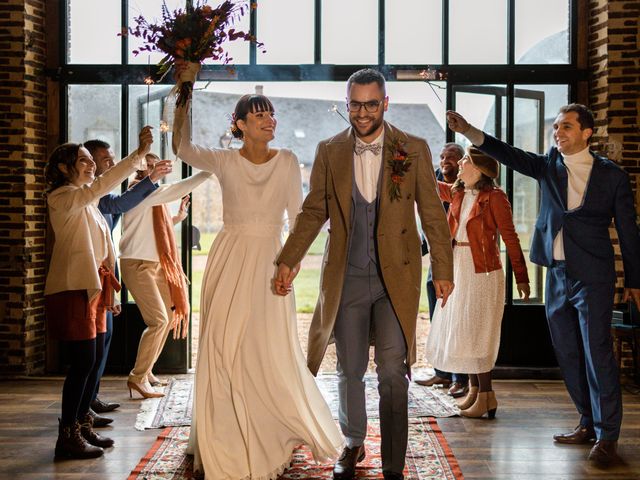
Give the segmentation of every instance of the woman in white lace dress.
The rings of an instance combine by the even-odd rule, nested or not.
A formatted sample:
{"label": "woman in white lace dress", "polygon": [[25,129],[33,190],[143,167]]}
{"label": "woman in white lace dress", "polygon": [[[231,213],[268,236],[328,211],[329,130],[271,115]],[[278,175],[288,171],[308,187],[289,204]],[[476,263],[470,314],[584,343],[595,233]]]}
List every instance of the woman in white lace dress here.
{"label": "woman in white lace dress", "polygon": [[510,259],[520,295],[528,299],[530,291],[526,264],[513,223],[511,207],[506,195],[495,183],[499,170],[498,162],[471,146],[459,163],[458,179],[453,186],[442,182],[438,184],[441,199],[449,203],[448,220],[454,244],[454,291],[443,308],[438,300],[427,343],[426,355],[433,366],[439,370],[469,373],[470,383],[469,394],[458,403],[462,415],[468,417],[480,417],[487,413],[493,419],[498,405],[491,384],[491,372],[497,359],[505,297],[505,278],[501,263],[498,234],[502,237]]}
{"label": "woman in white lace dress", "polygon": [[176,125],[181,125],[174,134],[179,158],[197,168],[215,173],[221,185],[224,224],[210,251],[203,278],[200,314],[200,345],[195,377],[195,396],[189,450],[195,457],[195,468],[204,472],[207,480],[226,479],[275,479],[289,465],[294,448],[300,444],[308,445],[316,461],[323,462],[335,457],[342,444],[342,439],[328,407],[308,369],[298,340],[294,296],[276,296],[271,289],[275,259],[281,248],[285,211],[291,228],[302,202],[301,175],[297,157],[290,150],[269,148],[269,143],[274,137],[276,122],[272,103],[263,95],[244,95],[236,105],[232,129],[235,136],[243,140],[243,147],[237,150],[207,148],[191,144],[187,111],[176,111]]}

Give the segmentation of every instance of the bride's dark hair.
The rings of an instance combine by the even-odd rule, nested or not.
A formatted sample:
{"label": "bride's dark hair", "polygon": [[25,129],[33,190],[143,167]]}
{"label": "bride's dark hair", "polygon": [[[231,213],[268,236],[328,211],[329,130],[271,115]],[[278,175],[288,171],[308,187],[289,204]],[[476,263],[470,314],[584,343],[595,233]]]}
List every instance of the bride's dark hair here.
{"label": "bride's dark hair", "polygon": [[237,123],[238,120],[246,121],[247,113],[266,112],[275,112],[275,110],[272,103],[266,96],[258,94],[247,94],[240,98],[237,103],[232,117],[231,130],[234,137],[239,139],[243,139],[243,132],[238,128]]}

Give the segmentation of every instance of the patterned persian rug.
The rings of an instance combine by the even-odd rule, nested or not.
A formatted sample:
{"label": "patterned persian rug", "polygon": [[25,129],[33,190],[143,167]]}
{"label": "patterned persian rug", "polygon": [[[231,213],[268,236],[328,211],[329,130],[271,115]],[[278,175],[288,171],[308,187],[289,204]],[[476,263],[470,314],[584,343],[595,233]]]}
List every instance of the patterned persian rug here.
{"label": "patterned persian rug", "polygon": [[[410,381],[409,386],[409,418],[426,417],[449,417],[459,415],[459,411],[453,398],[447,394],[445,389],[439,388],[429,388],[420,386]],[[329,405],[334,418],[338,419],[338,382],[335,374],[321,374],[316,377],[316,381],[325,399]],[[377,388],[377,377],[373,374],[366,374],[365,379],[365,387],[367,418],[379,418],[379,396]]]}
{"label": "patterned persian rug", "polygon": [[[462,480],[463,476],[457,462],[434,418],[410,418],[409,431],[409,443],[407,451],[405,474],[405,480]],[[129,476],[129,480],[182,480],[194,478],[192,458],[185,453],[189,435],[189,427],[168,427],[161,433],[156,441]],[[284,480],[331,479],[333,464],[316,465],[309,450],[305,447],[300,447],[294,451],[291,465],[279,479]],[[367,458],[357,466],[356,479],[382,479],[380,452],[380,438],[379,421],[371,418],[366,443]]]}
{"label": "patterned persian rug", "polygon": [[192,397],[193,389],[193,375],[187,378],[179,379],[171,378],[164,391],[165,396],[160,398],[154,398],[142,400],[140,410],[137,416],[135,428],[140,430],[178,426],[189,426],[191,423],[191,410],[193,401]]}
{"label": "patterned persian rug", "polygon": [[[162,428],[170,426],[186,426],[191,424],[191,415],[193,384],[193,376],[180,379],[172,379],[165,389],[165,397],[158,399],[148,399],[143,401],[136,422],[136,429],[141,430],[153,428]],[[450,417],[460,414],[453,399],[447,394],[445,389],[422,387],[410,381],[409,388],[409,418],[428,417]],[[317,377],[316,381],[335,418],[337,418],[338,406],[338,382],[335,374],[322,374]],[[365,376],[367,407],[367,414],[370,419],[379,417],[379,397],[377,389],[377,380],[375,375],[369,374]]]}

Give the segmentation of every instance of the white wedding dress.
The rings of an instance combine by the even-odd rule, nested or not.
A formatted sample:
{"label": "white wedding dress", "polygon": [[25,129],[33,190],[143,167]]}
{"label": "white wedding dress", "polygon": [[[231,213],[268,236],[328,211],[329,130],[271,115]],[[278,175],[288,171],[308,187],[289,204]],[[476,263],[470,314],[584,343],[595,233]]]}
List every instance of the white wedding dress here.
{"label": "white wedding dress", "polygon": [[329,409],[308,369],[298,340],[294,296],[275,296],[271,287],[275,271],[274,261],[281,249],[285,210],[289,219],[295,219],[302,203],[301,176],[297,158],[291,151],[283,149],[264,165],[253,164],[234,150],[205,149],[187,142],[181,144],[179,154],[181,159],[199,169],[213,172],[221,182],[224,226],[212,246],[204,273],[201,296],[200,343],[195,378],[193,418],[188,452],[195,456],[195,470],[204,471],[207,480],[230,479],[275,479],[289,465],[294,447],[300,444],[308,445],[316,461],[323,462],[335,457],[343,442]]}

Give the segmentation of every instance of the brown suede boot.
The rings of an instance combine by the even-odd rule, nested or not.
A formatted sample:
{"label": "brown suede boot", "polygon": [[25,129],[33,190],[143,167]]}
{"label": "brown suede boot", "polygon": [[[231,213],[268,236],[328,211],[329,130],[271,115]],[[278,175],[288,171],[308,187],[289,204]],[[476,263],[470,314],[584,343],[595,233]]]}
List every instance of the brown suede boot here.
{"label": "brown suede boot", "polygon": [[55,448],[55,458],[62,458],[85,459],[99,457],[104,453],[102,448],[89,444],[82,436],[80,432],[80,425],[77,421],[70,425],[59,423],[59,434]]}
{"label": "brown suede boot", "polygon": [[498,404],[493,391],[488,392],[479,392],[473,405],[467,409],[461,410],[460,415],[465,417],[476,418],[481,418],[486,412],[489,419],[494,419]]}
{"label": "brown suede boot", "polygon": [[475,403],[478,393],[479,387],[475,386],[470,386],[467,394],[463,399],[456,402],[457,405],[460,410],[464,410],[469,408]]}
{"label": "brown suede boot", "polygon": [[110,438],[100,435],[93,430],[93,417],[87,413],[83,418],[80,426],[80,430],[83,438],[87,440],[90,444],[98,447],[107,448],[114,446],[114,441]]}

